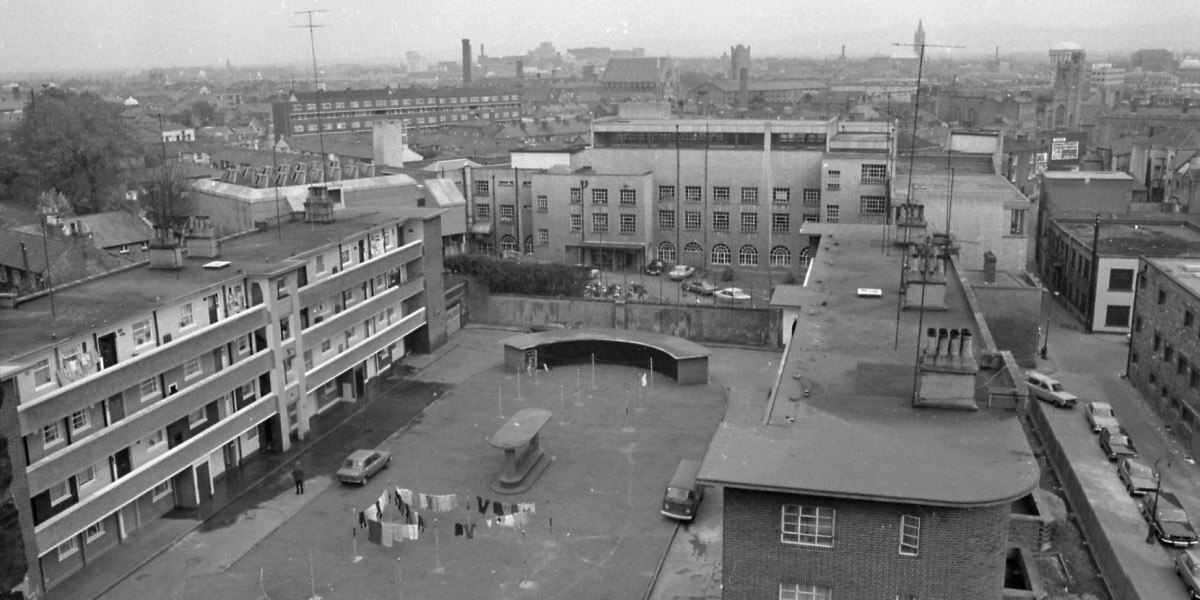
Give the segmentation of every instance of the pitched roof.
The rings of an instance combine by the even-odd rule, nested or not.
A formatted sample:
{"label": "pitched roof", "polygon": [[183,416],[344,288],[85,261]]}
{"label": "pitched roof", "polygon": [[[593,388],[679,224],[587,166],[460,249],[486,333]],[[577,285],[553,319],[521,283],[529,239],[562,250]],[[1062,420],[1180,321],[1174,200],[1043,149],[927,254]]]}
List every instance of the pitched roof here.
{"label": "pitched roof", "polygon": [[153,237],[153,230],[147,222],[138,216],[124,211],[113,211],[63,219],[64,224],[71,222],[80,222],[88,232],[92,234],[94,244],[100,248],[111,248],[148,241]]}
{"label": "pitched roof", "polygon": [[663,73],[668,67],[669,59],[661,57],[646,57],[642,58],[610,58],[602,79],[602,83],[659,83],[663,77]]}
{"label": "pitched roof", "polygon": [[[51,237],[43,238],[40,232],[36,234],[10,229],[0,229],[0,265],[12,267],[25,270],[25,260],[28,259],[28,270],[38,273],[46,272],[46,253],[50,255],[52,261],[66,251],[66,245],[61,241]],[[22,253],[22,242],[25,247],[25,254]]]}

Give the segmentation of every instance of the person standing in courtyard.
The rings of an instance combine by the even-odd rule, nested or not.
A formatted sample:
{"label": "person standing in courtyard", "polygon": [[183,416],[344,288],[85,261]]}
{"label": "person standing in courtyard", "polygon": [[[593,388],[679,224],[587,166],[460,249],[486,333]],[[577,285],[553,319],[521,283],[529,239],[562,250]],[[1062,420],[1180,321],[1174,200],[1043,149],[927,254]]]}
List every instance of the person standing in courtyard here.
{"label": "person standing in courtyard", "polygon": [[292,476],[295,486],[296,494],[304,494],[304,472],[300,462],[297,462],[292,472]]}

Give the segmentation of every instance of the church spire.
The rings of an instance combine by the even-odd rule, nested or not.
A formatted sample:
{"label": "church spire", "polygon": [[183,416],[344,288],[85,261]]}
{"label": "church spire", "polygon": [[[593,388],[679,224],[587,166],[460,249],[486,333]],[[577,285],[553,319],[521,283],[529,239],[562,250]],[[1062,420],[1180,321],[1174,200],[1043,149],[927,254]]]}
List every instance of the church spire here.
{"label": "church spire", "polygon": [[918,26],[914,34],[914,41],[913,46],[914,52],[920,56],[921,48],[925,43],[925,32],[923,28],[923,22],[919,18]]}

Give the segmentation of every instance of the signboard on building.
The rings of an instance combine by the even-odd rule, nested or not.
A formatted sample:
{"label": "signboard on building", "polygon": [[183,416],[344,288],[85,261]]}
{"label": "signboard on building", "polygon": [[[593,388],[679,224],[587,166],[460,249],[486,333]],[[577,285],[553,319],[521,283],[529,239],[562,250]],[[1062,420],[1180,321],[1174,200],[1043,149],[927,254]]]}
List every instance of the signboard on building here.
{"label": "signboard on building", "polygon": [[1079,156],[1079,142],[1069,140],[1063,137],[1052,138],[1051,151],[1051,161],[1074,160],[1078,160]]}

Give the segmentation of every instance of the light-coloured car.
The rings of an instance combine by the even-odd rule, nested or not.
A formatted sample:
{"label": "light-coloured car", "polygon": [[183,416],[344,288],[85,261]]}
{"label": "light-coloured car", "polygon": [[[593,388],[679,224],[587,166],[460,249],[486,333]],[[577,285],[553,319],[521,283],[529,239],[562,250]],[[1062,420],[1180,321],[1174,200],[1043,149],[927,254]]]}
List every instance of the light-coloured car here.
{"label": "light-coloured car", "polygon": [[682,280],[692,276],[695,272],[695,268],[684,264],[676,264],[668,273],[668,277],[672,280]]}
{"label": "light-coloured car", "polygon": [[1120,479],[1131,495],[1138,496],[1149,492],[1153,492],[1157,489],[1158,479],[1153,469],[1140,461],[1132,458],[1122,458],[1118,464],[1117,471]]}
{"label": "light-coloured car", "polygon": [[684,281],[681,285],[683,291],[705,296],[713,294],[718,288],[712,283],[704,279]]}
{"label": "light-coloured car", "polygon": [[1103,402],[1089,402],[1085,408],[1085,417],[1093,432],[1098,433],[1105,428],[1119,427],[1120,424],[1116,417],[1115,412],[1110,404]]}
{"label": "light-coloured car", "polygon": [[1175,568],[1176,572],[1182,579],[1192,599],[1200,599],[1200,554],[1195,550],[1189,549],[1180,553],[1175,556]]}
{"label": "light-coloured car", "polygon": [[359,449],[353,452],[345,459],[342,466],[336,473],[338,479],[343,482],[364,485],[370,477],[390,465],[390,455],[387,451]]}
{"label": "light-coloured car", "polygon": [[734,287],[721,289],[713,294],[717,299],[729,301],[738,302],[750,300],[751,296],[745,293],[742,289]]}
{"label": "light-coloured car", "polygon": [[1057,381],[1037,371],[1027,371],[1025,382],[1030,394],[1042,401],[1047,402],[1061,408],[1072,408],[1077,402],[1077,397],[1069,392]]}

